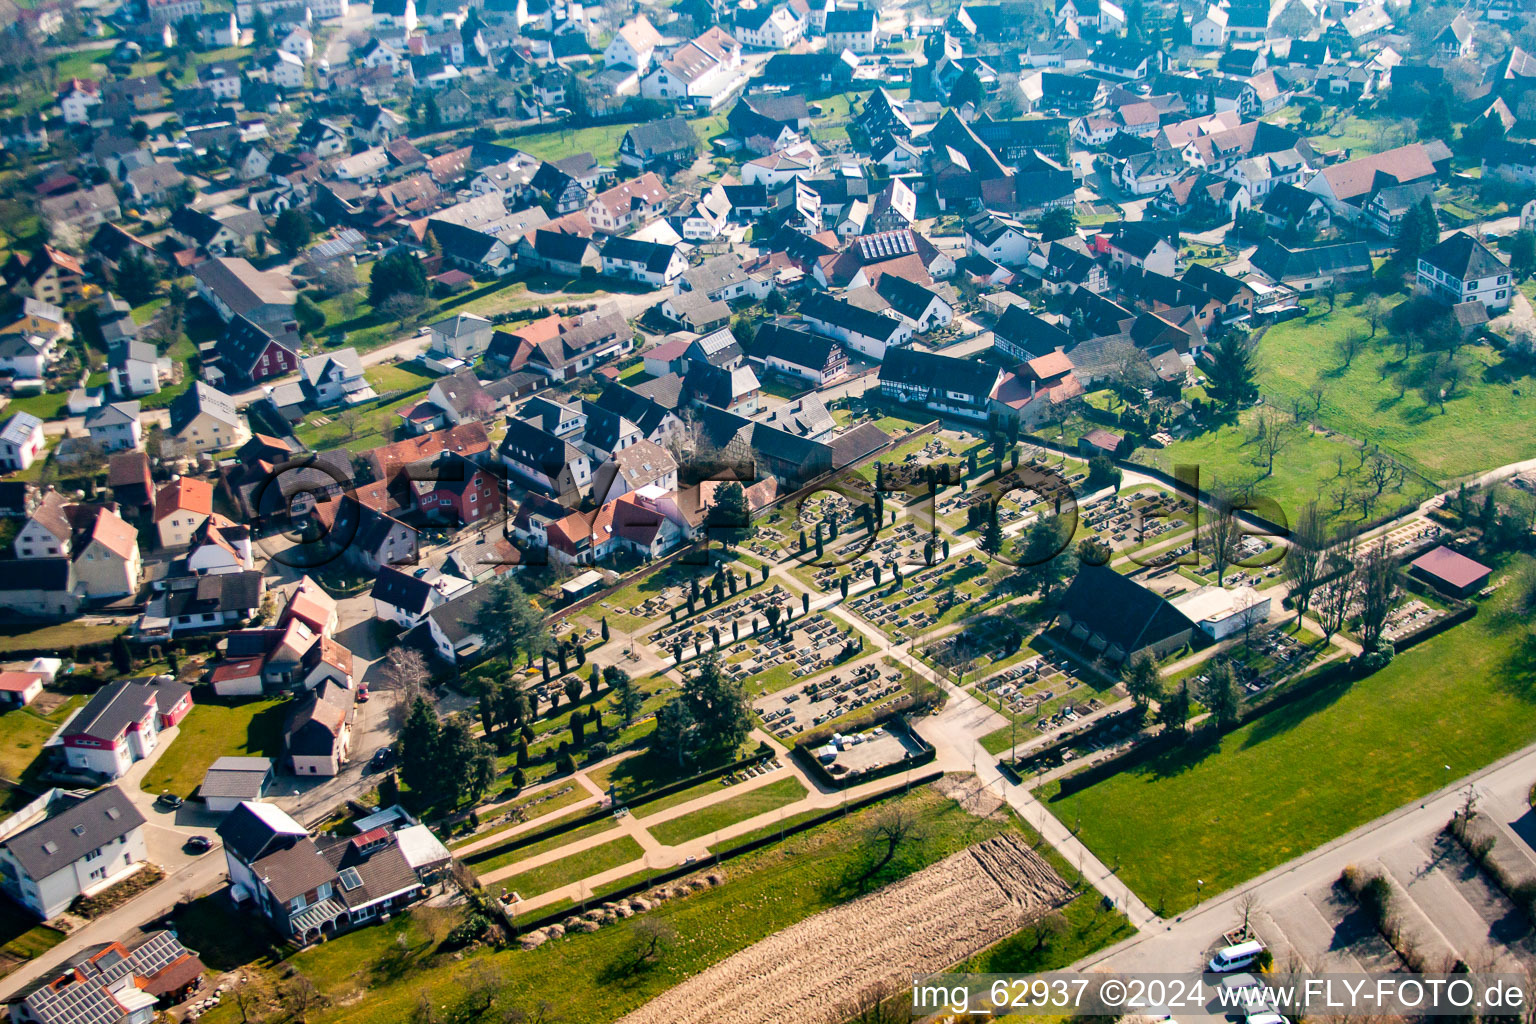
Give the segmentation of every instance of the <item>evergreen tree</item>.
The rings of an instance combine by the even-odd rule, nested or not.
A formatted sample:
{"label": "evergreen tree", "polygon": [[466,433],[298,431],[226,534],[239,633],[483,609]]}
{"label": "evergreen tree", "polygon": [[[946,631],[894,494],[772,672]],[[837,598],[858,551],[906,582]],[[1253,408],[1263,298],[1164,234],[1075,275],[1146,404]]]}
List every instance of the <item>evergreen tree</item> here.
{"label": "evergreen tree", "polygon": [[746,738],[751,728],[751,708],[742,684],[727,678],[717,653],[711,652],[702,658],[696,670],[684,683],[682,697],[693,721],[697,723],[700,747],[723,753],[733,753]]}
{"label": "evergreen tree", "polygon": [[1423,252],[1438,243],[1439,234],[1439,220],[1432,199],[1426,195],[1403,216],[1396,241],[1395,254],[1398,261],[1406,265],[1412,265]]}
{"label": "evergreen tree", "polygon": [[728,549],[751,537],[756,532],[751,520],[750,507],[744,489],[740,483],[730,482],[717,488],[713,500],[706,513],[705,522],[708,537],[719,540]]}
{"label": "evergreen tree", "polygon": [[1216,345],[1207,350],[1207,375],[1209,379],[1208,391],[1219,406],[1230,413],[1255,400],[1258,394],[1252,353],[1245,338],[1237,331],[1229,331],[1222,336]]}
{"label": "evergreen tree", "polygon": [[1138,709],[1144,712],[1152,702],[1162,697],[1162,686],[1160,676],[1155,662],[1151,656],[1144,652],[1135,656],[1126,663],[1123,672],[1126,689]]}
{"label": "evergreen tree", "polygon": [[409,709],[397,741],[401,757],[401,777],[403,782],[425,802],[435,800],[439,761],[441,754],[441,725],[435,712],[426,698],[418,696]]}
{"label": "evergreen tree", "polygon": [[272,235],[281,252],[290,259],[309,244],[313,236],[311,224],[305,212],[296,207],[289,207],[280,212],[273,223]]}

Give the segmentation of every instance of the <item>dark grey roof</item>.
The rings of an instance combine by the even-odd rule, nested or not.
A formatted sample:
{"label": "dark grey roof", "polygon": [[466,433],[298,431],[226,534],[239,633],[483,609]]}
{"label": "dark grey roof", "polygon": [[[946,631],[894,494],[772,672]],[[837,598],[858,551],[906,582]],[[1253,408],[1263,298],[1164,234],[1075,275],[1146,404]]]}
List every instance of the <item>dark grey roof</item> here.
{"label": "dark grey roof", "polygon": [[1419,255],[1420,259],[1459,280],[1469,281],[1508,273],[1508,268],[1486,245],[1464,231],[1458,231]]}
{"label": "dark grey roof", "polygon": [[626,132],[630,146],[636,154],[659,156],[697,148],[699,140],[694,128],[682,117],[670,117],[633,126]]}
{"label": "dark grey roof", "polygon": [[1195,629],[1192,621],[1165,599],[1106,566],[1083,565],[1062,598],[1061,611],[1105,640],[1108,645],[1117,645],[1128,655]]}
{"label": "dark grey roof", "polygon": [[1034,356],[1039,356],[1068,347],[1072,340],[1067,332],[1043,319],[1022,306],[1014,304],[1006,310],[996,326],[994,333],[1014,346],[1026,350]]}
{"label": "dark grey roof", "polygon": [[985,401],[997,383],[1001,372],[998,367],[981,362],[924,352],[908,348],[897,348],[887,351],[879,373],[879,380],[883,383],[889,382],[965,394],[978,401]]}
{"label": "dark grey roof", "polygon": [[1291,278],[1303,278],[1329,273],[1368,273],[1373,266],[1368,244],[1361,242],[1351,242],[1306,249],[1292,250],[1273,240],[1264,240],[1250,258],[1250,264],[1274,280],[1281,281]]}
{"label": "dark grey roof", "polygon": [[389,566],[384,566],[378,572],[371,593],[373,598],[414,614],[419,614],[427,607],[428,601],[434,589],[431,583],[420,577]]}
{"label": "dark grey roof", "polygon": [[802,316],[833,326],[849,330],[863,336],[886,341],[903,326],[899,320],[866,310],[823,292],[815,292],[802,303],[799,310]]}
{"label": "dark grey roof", "polygon": [[759,359],[765,359],[771,356],[796,365],[819,371],[828,364],[837,346],[832,340],[800,329],[774,324],[764,324],[757,332],[752,343],[752,354]]}
{"label": "dark grey roof", "polygon": [[660,275],[665,272],[676,253],[676,246],[642,240],[624,236],[612,237],[602,248],[602,257],[612,260],[620,260],[642,264],[647,272]]}
{"label": "dark grey roof", "polygon": [[260,571],[250,571],[181,578],[167,581],[164,609],[166,617],[245,611],[259,606],[263,580]]}
{"label": "dark grey roof", "polygon": [[891,437],[871,422],[865,422],[839,436],[831,442],[834,468],[842,468],[879,449],[891,441]]}
{"label": "dark grey roof", "polygon": [[109,786],[50,815],[46,820],[13,836],[1,843],[33,880],[40,880],[70,865],[87,854],[133,831],[146,822],[143,816],[117,786]]}
{"label": "dark grey roof", "polygon": [[474,624],[481,607],[493,595],[492,587],[483,586],[471,590],[432,610],[429,615],[451,644],[456,646],[463,641],[477,635]]}
{"label": "dark grey roof", "polygon": [[242,803],[227,815],[216,830],[226,849],[249,865],[272,850],[285,845],[290,845],[305,835],[300,826],[274,805]]}
{"label": "dark grey roof", "polygon": [[[611,383],[600,393],[595,405],[620,415],[636,424],[646,437],[652,436],[671,412],[671,408],[622,384]],[[679,389],[682,382],[678,379]]]}

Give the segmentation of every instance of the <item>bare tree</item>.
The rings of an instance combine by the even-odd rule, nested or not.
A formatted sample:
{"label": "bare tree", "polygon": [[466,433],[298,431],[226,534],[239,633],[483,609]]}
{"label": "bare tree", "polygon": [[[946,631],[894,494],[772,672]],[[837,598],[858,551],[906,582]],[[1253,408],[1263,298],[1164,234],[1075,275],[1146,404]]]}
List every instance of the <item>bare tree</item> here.
{"label": "bare tree", "polygon": [[1295,438],[1294,424],[1286,422],[1279,410],[1268,405],[1258,416],[1255,441],[1258,451],[1257,462],[1265,468],[1265,477],[1272,475],[1276,458]]}
{"label": "bare tree", "polygon": [[1399,594],[1398,569],[1384,542],[1375,545],[1358,561],[1353,574],[1353,586],[1358,596],[1361,622],[1360,631],[1362,645],[1368,652],[1378,646],[1389,614]]}
{"label": "bare tree", "polygon": [[1325,569],[1327,536],[1321,511],[1315,501],[1304,507],[1293,529],[1281,565],[1282,571],[1289,582],[1298,620],[1307,612]]}
{"label": "bare tree", "polygon": [[634,941],[624,973],[632,974],[649,969],[660,961],[675,944],[677,938],[675,930],[666,921],[652,917],[645,917],[638,921],[632,930]]}
{"label": "bare tree", "polygon": [[1237,900],[1236,907],[1241,916],[1241,922],[1242,930],[1245,935],[1251,935],[1251,919],[1252,915],[1262,909],[1260,899],[1256,891],[1250,889]]}
{"label": "bare tree", "polygon": [[462,1015],[474,1019],[485,1016],[491,1009],[498,995],[507,985],[505,973],[501,966],[493,961],[483,959],[474,961],[458,979],[458,988],[461,993],[459,1008]]}
{"label": "bare tree", "polygon": [[395,645],[386,653],[384,666],[382,670],[382,678],[386,685],[396,693],[392,714],[401,720],[430,678],[430,673],[425,658],[420,651]]}
{"label": "bare tree", "polygon": [[1374,339],[1386,315],[1379,295],[1372,293],[1366,296],[1362,305],[1362,316],[1370,327],[1370,338]]}
{"label": "bare tree", "polygon": [[290,1011],[291,1020],[299,1024],[306,1024],[308,1013],[313,1009],[324,1005],[324,998],[312,981],[307,976],[296,972],[284,985],[282,991],[283,1001]]}
{"label": "bare tree", "polygon": [[1329,548],[1325,561],[1323,578],[1328,579],[1328,583],[1319,590],[1315,599],[1318,617],[1326,638],[1340,631],[1348,620],[1355,597],[1353,566],[1355,553],[1353,541],[1345,541]]}
{"label": "bare tree", "polygon": [[1378,451],[1367,462],[1364,469],[1365,480],[1373,489],[1374,496],[1380,497],[1389,487],[1395,490],[1401,486],[1406,476],[1402,466],[1394,460]]}
{"label": "bare tree", "polygon": [[265,1016],[262,1012],[270,997],[270,990],[266,979],[257,972],[247,969],[240,980],[229,988],[230,996],[234,1001],[240,1014],[242,1024],[259,1024]]}
{"label": "bare tree", "polygon": [[1223,491],[1213,491],[1212,498],[1209,503],[1210,521],[1204,532],[1208,555],[1211,559],[1216,576],[1217,586],[1221,585],[1226,571],[1232,562],[1242,533],[1242,526],[1237,517],[1237,510],[1230,495]]}
{"label": "bare tree", "polygon": [[1335,341],[1335,351],[1339,358],[1342,370],[1350,368],[1354,360],[1364,346],[1364,339],[1357,330],[1348,330]]}
{"label": "bare tree", "polygon": [[919,836],[919,823],[915,815],[902,803],[896,802],[888,805],[880,812],[866,830],[865,840],[868,845],[881,851],[881,857],[863,874],[866,879],[876,874],[892,860],[901,846]]}
{"label": "bare tree", "polygon": [[398,329],[402,329],[410,319],[420,313],[425,306],[424,297],[407,292],[397,292],[384,301],[379,310],[387,319],[396,321]]}
{"label": "bare tree", "polygon": [[852,1024],[906,1024],[911,1020],[910,1005],[910,995],[907,989],[894,980],[887,979],[873,983],[862,988],[838,1010],[837,1018]]}

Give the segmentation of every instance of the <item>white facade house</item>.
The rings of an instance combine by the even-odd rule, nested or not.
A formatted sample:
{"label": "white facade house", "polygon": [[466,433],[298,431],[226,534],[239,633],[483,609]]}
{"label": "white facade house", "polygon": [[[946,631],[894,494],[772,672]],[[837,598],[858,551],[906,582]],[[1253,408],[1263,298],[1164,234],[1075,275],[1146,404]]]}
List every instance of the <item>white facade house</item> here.
{"label": "white facade house", "polygon": [[77,897],[106,888],[147,861],[148,855],[143,830],[145,819],[131,801],[115,786],[106,787],[82,799],[55,789],[47,792],[2,823],[11,830],[0,836],[0,889],[39,919],[47,920],[61,915]]}
{"label": "white facade house", "polygon": [[646,16],[642,15],[620,26],[604,52],[604,67],[611,68],[624,65],[643,73],[649,70],[656,48],[661,41],[661,36]]}
{"label": "white facade house", "polygon": [[1212,4],[1207,9],[1205,14],[1191,26],[1191,41],[1195,47],[1203,49],[1220,49],[1226,45],[1228,36],[1228,14],[1225,8]]}
{"label": "white facade house", "polygon": [[1459,231],[1420,255],[1417,266],[1416,289],[1448,305],[1474,301],[1480,302],[1491,315],[1509,308],[1514,288],[1513,280],[1508,266],[1484,244],[1465,232]]}

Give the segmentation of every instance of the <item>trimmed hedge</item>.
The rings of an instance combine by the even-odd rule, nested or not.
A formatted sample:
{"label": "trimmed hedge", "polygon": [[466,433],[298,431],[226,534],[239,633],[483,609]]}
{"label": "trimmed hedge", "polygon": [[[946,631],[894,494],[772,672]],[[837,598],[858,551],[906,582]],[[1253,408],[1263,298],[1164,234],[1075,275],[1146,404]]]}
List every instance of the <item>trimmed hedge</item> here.
{"label": "trimmed hedge", "polygon": [[[717,854],[711,854],[689,863],[665,870],[648,879],[609,893],[592,903],[599,906],[641,894],[655,887],[696,873],[709,867],[722,864],[886,799],[917,786],[927,785],[943,777],[943,771],[933,771],[915,780],[908,786],[896,787],[860,798],[784,828],[781,834],[772,834],[742,843]],[[559,923],[588,908],[588,903],[574,907],[570,906],[528,921],[516,922],[502,909],[503,916],[513,935]],[[500,908],[499,902],[492,900],[492,905]]]}
{"label": "trimmed hedge", "polygon": [[791,755],[814,779],[827,788],[841,790],[853,785],[859,785],[931,763],[936,757],[936,749],[912,729],[901,711],[896,711],[874,720],[865,728],[884,726],[888,731],[898,729],[922,746],[921,753],[870,771],[844,776],[834,776],[824,767],[816,756],[814,748],[826,742],[826,737],[802,739],[792,750]]}

